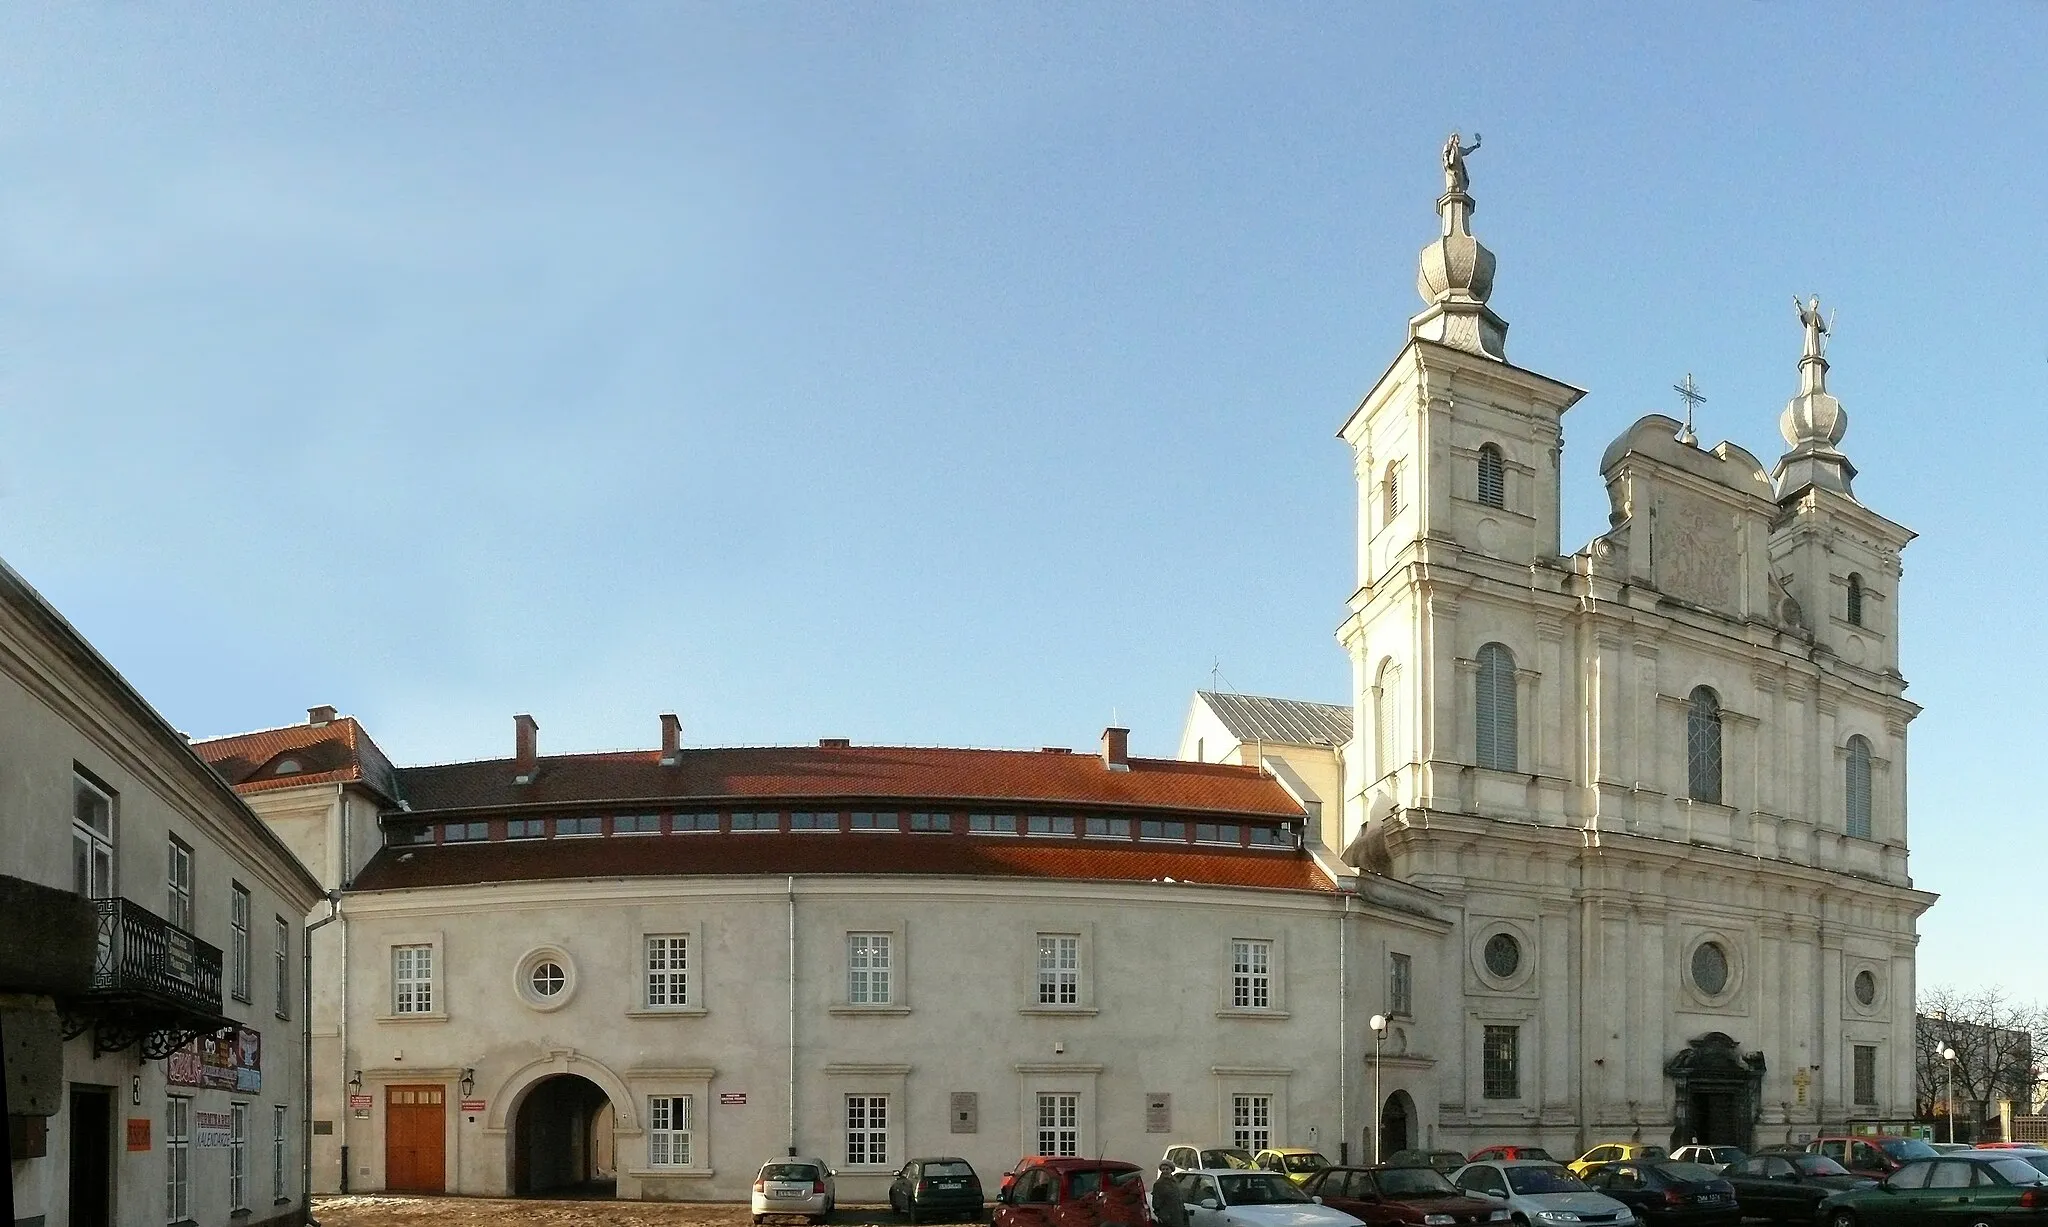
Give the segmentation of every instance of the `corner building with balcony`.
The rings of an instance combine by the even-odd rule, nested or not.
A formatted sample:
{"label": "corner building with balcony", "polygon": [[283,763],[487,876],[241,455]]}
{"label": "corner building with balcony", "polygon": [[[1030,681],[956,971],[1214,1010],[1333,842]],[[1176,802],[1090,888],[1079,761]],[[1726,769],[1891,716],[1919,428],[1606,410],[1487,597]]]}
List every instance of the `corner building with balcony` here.
{"label": "corner building with balcony", "polygon": [[1341,429],[1357,477],[1357,587],[1338,635],[1352,668],[1349,739],[1330,747],[1207,736],[1204,756],[1234,762],[1278,754],[1303,778],[1342,778],[1342,804],[1329,806],[1325,835],[1352,866],[1436,893],[1453,921],[1444,957],[1418,989],[1445,1027],[1404,1037],[1436,1088],[1431,1143],[1461,1149],[1518,1141],[1569,1154],[1603,1141],[1764,1145],[1830,1129],[1912,1119],[1916,921],[1932,901],[1907,875],[1906,728],[1917,712],[1899,670],[1900,553],[1913,534],[1858,501],[1841,443],[1848,417],[1827,386],[1826,327],[1817,303],[1803,304],[1797,390],[1779,420],[1788,449],[1770,469],[1734,443],[1701,448],[1688,421],[1644,416],[1608,446],[1600,464],[1611,507],[1608,530],[1574,553],[1560,551],[1561,422],[1582,391],[1506,360],[1506,323],[1489,307],[1496,259],[1471,233],[1472,198],[1456,139],[1446,150],[1440,236],[1423,250],[1418,285],[1425,303],[1399,353]]}
{"label": "corner building with balcony", "polygon": [[13,570],[0,563],[0,900],[0,1013],[13,1222],[44,1227],[279,1224],[305,1222],[305,918],[321,895],[317,884],[271,831],[88,642]]}

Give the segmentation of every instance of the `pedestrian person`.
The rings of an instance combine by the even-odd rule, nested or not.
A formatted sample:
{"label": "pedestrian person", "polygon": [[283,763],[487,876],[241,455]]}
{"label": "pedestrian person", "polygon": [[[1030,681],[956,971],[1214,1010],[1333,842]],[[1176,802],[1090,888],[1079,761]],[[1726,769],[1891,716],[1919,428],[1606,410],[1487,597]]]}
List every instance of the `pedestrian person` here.
{"label": "pedestrian person", "polygon": [[1184,1198],[1174,1178],[1175,1170],[1171,1162],[1163,1161],[1158,1166],[1159,1174],[1151,1189],[1151,1206],[1152,1216],[1158,1227],[1188,1227],[1188,1220]]}

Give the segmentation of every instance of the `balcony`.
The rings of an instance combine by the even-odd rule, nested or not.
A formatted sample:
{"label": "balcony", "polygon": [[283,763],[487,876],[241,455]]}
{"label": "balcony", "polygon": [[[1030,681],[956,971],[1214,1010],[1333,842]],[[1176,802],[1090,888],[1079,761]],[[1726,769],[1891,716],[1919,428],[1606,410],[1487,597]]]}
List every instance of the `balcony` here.
{"label": "balcony", "polygon": [[222,951],[125,898],[92,899],[97,915],[97,938],[91,977],[85,990],[62,1000],[66,1039],[93,1028],[97,1053],[114,1052],[139,1043],[146,1058],[159,1059],[201,1034],[211,1034],[234,1024],[222,1015]]}

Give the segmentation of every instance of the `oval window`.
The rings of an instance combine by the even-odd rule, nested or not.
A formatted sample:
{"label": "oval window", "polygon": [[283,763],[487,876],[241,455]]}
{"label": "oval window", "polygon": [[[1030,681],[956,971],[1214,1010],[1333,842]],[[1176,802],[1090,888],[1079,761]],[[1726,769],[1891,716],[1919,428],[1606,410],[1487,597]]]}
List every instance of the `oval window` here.
{"label": "oval window", "polygon": [[566,981],[565,973],[559,965],[551,961],[545,961],[536,965],[531,972],[530,982],[535,993],[542,997],[552,997],[561,991]]}
{"label": "oval window", "polygon": [[1729,964],[1726,951],[1719,943],[1710,941],[1701,943],[1693,952],[1691,971],[1694,984],[1707,996],[1719,996],[1727,987],[1729,976]]}
{"label": "oval window", "polygon": [[1877,984],[1873,973],[1867,970],[1859,972],[1855,978],[1853,991],[1856,999],[1861,1005],[1868,1007],[1874,1004],[1877,994]]}
{"label": "oval window", "polygon": [[1513,977],[1519,969],[1521,960],[1521,949],[1518,941],[1511,933],[1496,933],[1486,943],[1483,954],[1484,962],[1488,971],[1497,978],[1506,979]]}

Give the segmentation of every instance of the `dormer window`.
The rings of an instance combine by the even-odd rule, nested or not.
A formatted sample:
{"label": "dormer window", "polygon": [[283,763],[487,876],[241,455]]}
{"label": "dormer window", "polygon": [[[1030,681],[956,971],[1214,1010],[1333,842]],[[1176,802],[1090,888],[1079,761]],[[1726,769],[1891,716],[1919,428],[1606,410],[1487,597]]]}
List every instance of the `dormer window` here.
{"label": "dormer window", "polygon": [[303,769],[299,761],[293,758],[286,758],[279,761],[274,768],[274,773],[281,776],[299,773]]}
{"label": "dormer window", "polygon": [[1864,625],[1863,614],[1863,584],[1859,574],[1851,573],[1847,580],[1847,593],[1846,612],[1847,620],[1851,625],[1860,626]]}
{"label": "dormer window", "polygon": [[1505,509],[1505,468],[1502,454],[1498,446],[1488,443],[1479,448],[1477,464],[1477,495],[1479,503],[1494,508]]}

